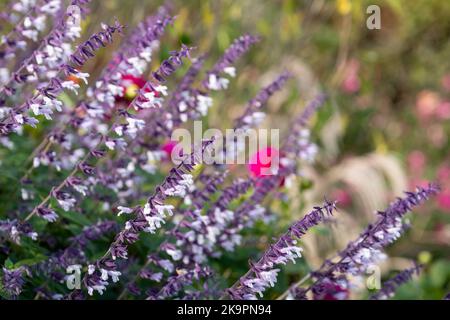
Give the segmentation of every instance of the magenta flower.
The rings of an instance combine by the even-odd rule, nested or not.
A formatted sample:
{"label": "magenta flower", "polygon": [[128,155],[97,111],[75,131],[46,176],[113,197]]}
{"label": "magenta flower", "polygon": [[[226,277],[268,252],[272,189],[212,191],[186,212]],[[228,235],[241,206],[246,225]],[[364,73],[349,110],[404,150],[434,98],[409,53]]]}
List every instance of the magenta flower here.
{"label": "magenta flower", "polygon": [[444,191],[440,193],[437,197],[437,201],[438,205],[442,210],[450,212],[450,190],[444,190]]}
{"label": "magenta flower", "polygon": [[276,174],[278,170],[280,155],[280,153],[278,149],[271,147],[268,147],[261,149],[252,155],[247,166],[248,170],[252,176],[257,177],[272,175]]}

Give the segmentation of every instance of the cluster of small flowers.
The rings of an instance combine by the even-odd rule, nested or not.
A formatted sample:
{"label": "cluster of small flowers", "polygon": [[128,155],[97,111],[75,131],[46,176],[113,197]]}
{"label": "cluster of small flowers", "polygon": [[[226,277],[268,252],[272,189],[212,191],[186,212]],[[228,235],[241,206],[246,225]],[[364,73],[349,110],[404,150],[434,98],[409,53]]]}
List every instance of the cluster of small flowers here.
{"label": "cluster of small flowers", "polygon": [[[59,75],[61,65],[68,62],[70,57],[73,52],[73,42],[81,36],[81,26],[79,25],[82,19],[80,6],[86,5],[89,1],[83,1],[75,0],[68,8],[66,13],[41,42],[41,45],[26,59],[21,64],[13,73],[10,79],[2,88],[1,92],[10,95],[17,91],[13,85],[21,85],[34,83],[39,81],[41,86],[45,85],[47,81]],[[63,88],[71,90],[76,90],[76,85],[72,83],[73,81],[68,80],[63,83]],[[73,11],[72,8],[78,8]]]}
{"label": "cluster of small flowers", "polygon": [[204,187],[196,187],[189,195],[196,200],[192,202],[188,201],[187,205],[193,207],[193,209],[188,209],[182,213],[181,219],[177,222],[173,228],[167,231],[168,235],[174,237],[173,241],[169,238],[160,245],[158,252],[166,254],[170,260],[163,256],[152,254],[149,256],[146,265],[139,274],[142,278],[152,279],[156,276],[159,283],[164,275],[160,272],[152,272],[146,267],[150,264],[171,274],[176,269],[174,264],[178,264],[181,259],[183,264],[188,264],[194,260],[187,258],[180,259],[184,256],[183,251],[188,247],[180,246],[180,242],[187,238],[186,234],[191,232],[190,228],[197,220],[201,221],[202,217],[200,211],[206,202],[210,200],[210,197],[218,191],[218,187],[224,180],[225,174],[217,173],[209,176],[205,175],[199,177]]}
{"label": "cluster of small flowers", "polygon": [[227,49],[222,57],[207,74],[207,78],[203,83],[206,88],[213,90],[220,90],[228,88],[229,80],[221,75],[224,73],[231,77],[235,77],[236,71],[234,67],[232,67],[233,63],[248,50],[250,46],[259,41],[259,38],[254,36],[248,35],[244,35],[239,38],[235,40],[233,44]]}
{"label": "cluster of small flowers", "polygon": [[229,251],[232,251],[234,246],[240,244],[240,236],[236,235],[230,238],[230,233],[229,226],[235,218],[234,212],[228,209],[229,204],[234,200],[245,194],[253,184],[251,180],[238,179],[230,186],[223,189],[218,199],[210,207],[205,215],[201,215],[195,212],[193,212],[191,221],[185,221],[183,225],[187,230],[175,234],[177,240],[176,245],[182,253],[184,265],[194,262],[201,265],[208,261],[208,257],[216,258],[221,256],[220,247],[225,248]]}
{"label": "cluster of small flowers", "polygon": [[3,268],[3,276],[2,283],[3,291],[4,289],[9,296],[15,297],[19,295],[22,291],[22,289],[25,283],[24,275],[28,275],[28,269],[25,267],[19,267],[14,269],[9,269]]}
{"label": "cluster of small flowers", "polygon": [[[13,4],[11,8],[12,13],[7,18],[8,22],[14,26],[8,34],[1,37],[0,44],[2,51],[0,51],[0,55],[7,60],[12,60],[15,56],[18,50],[25,50],[29,42],[36,43],[38,40],[39,33],[43,32],[46,29],[49,18],[56,16],[62,5],[60,0],[22,0]],[[4,72],[8,74],[8,69],[4,68]]]}
{"label": "cluster of small flowers", "polygon": [[172,217],[174,207],[171,205],[164,204],[164,200],[174,194],[173,190],[178,190],[189,187],[192,180],[189,172],[191,172],[201,156],[208,150],[208,146],[212,143],[212,139],[203,142],[200,149],[196,149],[181,163],[177,167],[173,168],[163,182],[155,189],[155,193],[150,197],[144,207],[139,206],[132,209],[124,207],[119,207],[119,213],[134,214],[136,217],[127,221],[125,228],[120,231],[116,236],[114,241],[104,256],[94,264],[89,266],[89,274],[82,280],[91,296],[94,290],[102,294],[108,284],[108,280],[110,275],[115,283],[121,273],[117,270],[117,266],[116,262],[117,258],[124,259],[128,259],[128,246],[138,241],[140,232],[154,233],[161,227],[168,215]]}
{"label": "cluster of small flowers", "polygon": [[286,233],[280,237],[276,243],[270,246],[259,261],[255,263],[250,262],[250,269],[248,273],[239,279],[239,281],[231,288],[226,291],[232,299],[257,300],[256,294],[263,296],[263,292],[268,288],[273,287],[276,282],[278,273],[280,269],[274,267],[278,265],[285,265],[289,261],[295,263],[296,258],[301,258],[302,249],[297,246],[297,239],[301,238],[309,229],[323,221],[326,216],[330,216],[336,208],[336,203],[326,201],[322,207],[315,207],[314,210],[299,221],[292,225]]}
{"label": "cluster of small flowers", "polygon": [[[205,115],[207,111],[212,104],[212,99],[207,96],[208,89],[196,89],[192,87],[195,78],[200,71],[204,61],[204,55],[194,60],[190,68],[177,87],[174,91],[171,98],[167,104],[167,110],[161,108],[154,110],[147,114],[144,119],[147,124],[143,130],[144,136],[149,137],[155,142],[160,137],[170,138],[173,129],[181,123],[191,119],[196,119],[198,115]],[[157,164],[160,160],[165,158],[166,154],[158,150],[148,150],[149,142],[143,142],[137,137],[126,150],[140,150],[132,153],[121,150],[120,158],[116,163],[112,162],[110,164],[111,168],[120,166],[126,174],[126,181],[117,175],[117,179],[113,179],[108,173],[108,184],[113,186],[113,189],[119,186],[125,186],[128,191],[131,185],[136,186],[139,182],[139,177],[132,178],[136,167],[139,166],[144,170],[153,174]],[[236,39],[227,51],[238,51],[242,53],[249,49],[250,44],[243,47],[241,40]],[[163,81],[164,73],[171,72],[171,64],[169,63],[162,66],[159,72],[153,73],[153,76]],[[229,62],[232,63],[241,55],[235,55],[233,59],[229,58]],[[188,102],[187,96],[195,96],[195,100]],[[158,98],[159,103],[164,103],[160,94]],[[174,120],[182,118],[182,122]],[[185,103],[189,104],[183,107]],[[143,153],[146,157],[142,157]]]}
{"label": "cluster of small flowers", "polygon": [[114,221],[100,221],[92,225],[84,227],[81,233],[70,239],[69,238],[70,243],[67,247],[52,254],[45,260],[29,266],[27,267],[28,273],[33,276],[44,276],[57,282],[60,283],[67,279],[66,270],[68,268],[75,268],[81,263],[86,262],[86,255],[85,251],[87,247],[92,241],[97,240],[108,234],[118,232],[118,224]]}
{"label": "cluster of small flowers", "polygon": [[[125,110],[116,121],[120,121],[124,117],[125,124],[117,124],[113,123],[106,135],[102,135],[100,139],[95,146],[91,148],[87,154],[79,161],[69,176],[64,179],[57,187],[53,188],[46,198],[32,210],[26,219],[30,219],[35,214],[50,222],[55,222],[58,216],[55,211],[46,204],[53,198],[57,201],[59,205],[63,210],[68,211],[75,206],[77,201],[71,190],[73,190],[85,196],[88,189],[83,180],[75,175],[80,174],[85,177],[94,178],[96,173],[94,165],[87,162],[89,158],[97,159],[104,157],[106,152],[100,148],[110,140],[109,135],[112,132],[119,136],[126,135],[133,140],[138,130],[142,128],[145,123],[144,120],[136,119],[135,116]],[[174,52],[167,61],[174,61],[173,63],[179,66],[181,63],[181,58],[187,56],[190,49],[184,46],[179,52]],[[148,98],[143,97],[145,89],[129,104],[128,109],[132,106],[134,101],[139,98],[141,102]],[[148,81],[143,89],[150,88],[155,92],[160,86],[154,86]],[[87,180],[88,184],[92,181]]]}
{"label": "cluster of small flowers", "polygon": [[[54,156],[55,152],[50,150],[48,145],[38,151],[34,159],[35,168],[42,164],[51,164],[58,168],[63,167],[67,169],[74,167],[85,154],[84,147],[91,147],[98,143],[98,137],[92,138],[94,133],[106,134],[108,130],[107,126],[103,122],[106,116],[110,117],[117,98],[124,96],[123,79],[130,73],[136,76],[141,76],[151,60],[151,53],[158,45],[158,39],[163,33],[167,25],[174,20],[162,10],[162,12],[150,17],[138,26],[133,34],[139,32],[140,36],[127,41],[113,58],[111,64],[106,67],[103,74],[93,87],[88,88],[87,97],[76,109],[75,113],[60,130],[52,130],[49,136],[55,144],[62,145],[64,149],[60,152],[58,158]],[[124,150],[127,142],[122,137],[124,133],[134,137],[143,126],[142,121],[131,117],[125,118],[126,124],[116,126],[115,131],[118,136],[106,139],[105,146],[110,150]],[[105,179],[101,178],[89,181],[95,183],[101,182],[117,193],[121,185],[121,179],[113,179],[108,172]],[[160,91],[164,94],[166,90],[164,86],[159,86],[151,93],[148,84],[143,95],[156,94]],[[162,97],[153,97],[151,101],[153,105],[163,101]],[[129,172],[122,170],[118,174],[129,176]],[[69,130],[68,125],[78,131],[72,134]],[[130,187],[130,183],[125,183],[126,187]],[[86,192],[87,187],[82,186]],[[78,147],[73,146],[77,142]]]}
{"label": "cluster of small flowers", "polygon": [[217,91],[227,89],[229,80],[221,76],[222,72],[234,77],[237,71],[233,65],[244,53],[248,51],[253,44],[259,41],[259,38],[251,35],[243,35],[233,41],[223,55],[211,69],[206,72],[206,78],[201,81],[203,88],[198,89],[193,87],[193,83],[196,77],[199,73],[205,61],[205,56],[198,57],[193,63],[185,76],[176,89],[176,93],[169,102],[167,112],[162,111],[153,120],[146,133],[149,136],[156,138],[162,135],[163,136],[169,137],[174,127],[191,119],[196,119],[206,115],[209,109],[212,105],[212,98],[208,95],[211,90]]}
{"label": "cluster of small flowers", "polygon": [[350,285],[347,275],[360,276],[369,268],[375,265],[381,260],[387,258],[382,249],[398,239],[406,228],[407,224],[403,221],[403,217],[414,207],[419,205],[425,201],[430,197],[438,193],[439,189],[437,185],[431,184],[426,188],[418,187],[416,192],[406,192],[406,198],[399,198],[394,202],[383,212],[378,212],[379,218],[373,223],[368,226],[355,241],[349,243],[346,248],[339,253],[337,263],[327,259],[320,268],[311,273],[312,277],[316,279],[313,284],[306,289],[295,290],[296,297],[304,297],[308,291],[311,291],[316,299],[327,297],[334,299],[339,299],[348,297],[342,292],[347,292]]}
{"label": "cluster of small flowers", "polygon": [[88,74],[80,72],[77,68],[80,68],[89,58],[94,57],[94,52],[112,42],[112,35],[117,32],[122,32],[122,26],[117,23],[114,26],[102,25],[103,30],[93,35],[85,42],[78,46],[74,53],[71,54],[68,59],[68,64],[64,64],[60,65],[56,74],[59,75],[52,78],[49,83],[38,89],[36,94],[19,106],[10,110],[8,116],[0,120],[0,133],[6,135],[12,132],[19,132],[25,124],[35,127],[39,121],[35,117],[27,115],[28,110],[32,110],[35,116],[39,115],[43,115],[50,120],[54,110],[61,111],[63,104],[57,97],[63,90],[68,90],[77,92],[80,86],[72,80],[64,80],[71,76],[82,79],[87,82]]}
{"label": "cluster of small flowers", "polygon": [[1,235],[13,242],[20,245],[22,236],[32,239],[32,240],[36,240],[38,235],[32,228],[30,224],[26,222],[22,222],[17,219],[10,220],[8,219],[6,220],[0,220],[0,231]]}

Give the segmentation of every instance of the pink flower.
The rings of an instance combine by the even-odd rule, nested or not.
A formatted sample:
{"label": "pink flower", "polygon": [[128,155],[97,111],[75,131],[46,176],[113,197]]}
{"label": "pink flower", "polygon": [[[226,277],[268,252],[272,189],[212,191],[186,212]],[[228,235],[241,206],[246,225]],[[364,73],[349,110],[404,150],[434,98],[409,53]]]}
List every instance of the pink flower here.
{"label": "pink flower", "polygon": [[359,63],[357,60],[353,59],[351,60],[350,60],[344,72],[344,78],[341,85],[342,90],[346,93],[351,94],[356,92],[359,91],[360,87],[360,80],[358,75],[359,67]]}
{"label": "pink flower", "polygon": [[[171,158],[172,152],[175,147],[178,143],[178,142],[173,140],[169,140],[163,144],[161,148],[166,154],[169,159]],[[182,152],[183,151],[180,151],[180,155]]]}
{"label": "pink flower", "polygon": [[437,195],[437,199],[438,205],[441,209],[446,211],[450,211],[450,190],[444,190],[439,194]]}
{"label": "pink flower", "polygon": [[433,116],[441,102],[439,94],[435,92],[428,90],[422,90],[418,95],[416,99],[416,109],[418,116],[421,120],[426,120]]}
{"label": "pink flower", "polygon": [[360,86],[360,82],[359,78],[355,75],[351,75],[345,79],[344,80],[342,84],[342,89],[347,93],[354,93],[358,91],[359,91]]}
{"label": "pink flower", "polygon": [[444,164],[440,165],[437,172],[437,177],[441,184],[448,183],[450,183],[450,165]]}
{"label": "pink flower", "polygon": [[441,80],[441,84],[444,90],[448,91],[449,93],[450,91],[450,74],[447,74],[443,76]]}
{"label": "pink flower", "polygon": [[437,118],[441,119],[442,120],[446,120],[450,119],[450,102],[448,101],[443,101],[438,107],[435,113],[436,113]]}
{"label": "pink flower", "polygon": [[425,166],[426,159],[424,154],[420,151],[417,150],[412,152],[408,155],[408,162],[409,168],[412,174],[416,176],[421,176],[422,173]]}
{"label": "pink flower", "polygon": [[332,195],[332,198],[336,200],[340,206],[345,207],[351,204],[352,201],[351,196],[347,190],[341,189],[337,189],[339,190],[335,190]]}
{"label": "pink flower", "polygon": [[271,175],[276,174],[277,166],[279,163],[280,153],[276,148],[269,147],[262,149],[255,153],[250,159],[250,161],[247,167],[251,174],[256,177]]}

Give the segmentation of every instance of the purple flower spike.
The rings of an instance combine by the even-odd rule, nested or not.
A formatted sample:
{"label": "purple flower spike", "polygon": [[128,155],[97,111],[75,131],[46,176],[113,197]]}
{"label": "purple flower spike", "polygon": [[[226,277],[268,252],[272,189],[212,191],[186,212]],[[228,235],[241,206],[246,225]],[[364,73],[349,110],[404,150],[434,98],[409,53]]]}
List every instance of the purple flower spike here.
{"label": "purple flower spike", "polygon": [[2,282],[3,288],[10,296],[14,298],[18,296],[22,292],[22,288],[25,283],[24,277],[23,277],[25,273],[29,273],[25,267],[18,267],[20,268],[10,270],[3,267],[3,277]]}
{"label": "purple flower spike", "polygon": [[256,300],[258,294],[261,298],[265,290],[270,287],[273,287],[277,280],[277,275],[280,269],[274,267],[278,265],[284,265],[290,262],[295,263],[296,259],[301,257],[302,249],[297,246],[297,239],[301,238],[310,228],[317,225],[327,217],[332,215],[334,209],[336,211],[336,202],[325,201],[323,207],[314,207],[313,211],[297,222],[292,225],[285,234],[281,236],[275,244],[271,245],[258,262],[254,263],[250,262],[250,270],[242,277],[231,288],[227,290],[228,295],[233,299]]}
{"label": "purple flower spike", "polygon": [[285,71],[280,75],[271,83],[267,86],[260,90],[256,96],[248,102],[244,112],[235,122],[234,129],[245,129],[251,126],[256,126],[264,119],[265,114],[257,111],[260,109],[266,104],[270,97],[278,91],[282,89],[285,84],[291,77],[289,73]]}
{"label": "purple flower spike", "polygon": [[371,266],[386,257],[383,250],[387,246],[397,240],[408,226],[402,218],[416,206],[420,205],[432,196],[437,194],[440,189],[438,185],[431,183],[426,188],[418,187],[415,192],[406,192],[405,198],[399,198],[395,201],[384,211],[378,212],[378,219],[367,227],[355,241],[349,243],[345,249],[338,253],[339,259],[336,263],[328,260],[317,270],[311,274],[316,280],[313,284],[306,289],[305,293],[311,290],[316,296],[319,291],[323,297],[323,292],[326,288],[325,284],[331,281],[336,283],[342,280],[342,276],[348,273],[355,275],[359,275],[364,272]]}
{"label": "purple flower spike", "polygon": [[[191,154],[185,156],[184,160],[176,167],[172,168],[170,173],[160,185],[156,187],[154,194],[148,198],[147,203],[142,207],[135,208],[132,212],[136,212],[136,217],[127,221],[125,228],[120,231],[116,236],[114,241],[104,256],[93,265],[88,275],[84,278],[83,282],[90,296],[95,291],[101,294],[105,291],[110,276],[115,283],[121,274],[117,269],[117,259],[128,259],[128,246],[138,241],[141,232],[154,233],[164,224],[167,217],[173,215],[174,206],[164,204],[164,201],[171,196],[185,197],[186,190],[193,182],[190,173],[198,162],[199,157],[209,151],[208,147],[213,143],[213,140],[207,140],[202,143],[201,147],[195,148]],[[131,211],[122,206],[121,211]]]}
{"label": "purple flower spike", "polygon": [[229,80],[221,75],[224,73],[232,77],[234,77],[236,72],[234,67],[232,66],[245,52],[249,50],[252,45],[259,41],[259,37],[257,37],[250,35],[243,35],[235,40],[225,52],[222,57],[213,67],[207,74],[207,79],[203,83],[204,87],[211,90],[220,90],[224,89],[228,87]]}
{"label": "purple flower spike", "polygon": [[162,83],[166,81],[166,77],[170,76],[182,63],[182,58],[190,58],[190,51],[194,49],[183,44],[181,50],[177,51],[170,52],[170,57],[162,62],[158,70],[153,72],[153,76],[158,82]]}
{"label": "purple flower spike", "polygon": [[412,280],[414,275],[419,275],[421,270],[424,267],[421,265],[417,265],[417,263],[414,267],[404,270],[399,273],[384,283],[383,284],[382,289],[375,294],[370,297],[371,300],[376,300],[387,299],[393,297],[398,287]]}

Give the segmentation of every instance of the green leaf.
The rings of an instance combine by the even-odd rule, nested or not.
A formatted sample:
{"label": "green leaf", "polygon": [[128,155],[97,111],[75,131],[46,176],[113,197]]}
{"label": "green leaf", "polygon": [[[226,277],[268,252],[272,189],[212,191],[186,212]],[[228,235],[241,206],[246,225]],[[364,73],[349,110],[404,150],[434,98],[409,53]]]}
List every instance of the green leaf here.
{"label": "green leaf", "polygon": [[39,254],[32,258],[26,259],[21,260],[14,264],[14,268],[17,268],[21,266],[29,266],[34,265],[38,263],[46,260],[47,258],[45,255]]}
{"label": "green leaf", "polygon": [[91,224],[90,220],[83,215],[79,213],[75,212],[70,212],[62,211],[57,213],[59,214],[59,215],[71,221],[83,226],[87,226]]}
{"label": "green leaf", "polygon": [[449,271],[450,269],[450,263],[440,260],[442,261],[438,261],[431,266],[430,271],[430,280],[431,284],[435,287],[441,287],[445,282],[447,277],[450,273]]}
{"label": "green leaf", "polygon": [[4,267],[8,269],[12,269],[14,268],[14,264],[11,260],[10,258],[7,258],[4,264],[6,266]]}

